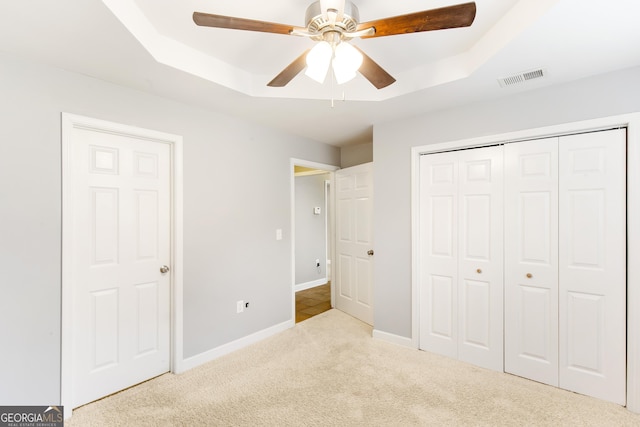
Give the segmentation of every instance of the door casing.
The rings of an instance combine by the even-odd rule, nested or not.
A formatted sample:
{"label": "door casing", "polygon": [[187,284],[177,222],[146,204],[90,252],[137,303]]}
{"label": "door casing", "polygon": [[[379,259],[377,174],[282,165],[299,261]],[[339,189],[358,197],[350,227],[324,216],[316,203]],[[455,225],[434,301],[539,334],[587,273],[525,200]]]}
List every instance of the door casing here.
{"label": "door casing", "polygon": [[[172,272],[171,295],[171,325],[170,336],[171,358],[171,373],[182,373],[183,349],[183,202],[182,136],[175,135],[62,112],[62,295],[61,318],[61,405],[70,407],[72,403],[73,341],[74,325],[72,299],[74,285],[71,262],[72,234],[72,210],[74,205],[73,194],[72,156],[73,150],[72,129],[77,128],[91,131],[109,133],[169,144],[171,148],[171,262]],[[65,412],[65,418],[71,417],[73,411],[70,409]]]}

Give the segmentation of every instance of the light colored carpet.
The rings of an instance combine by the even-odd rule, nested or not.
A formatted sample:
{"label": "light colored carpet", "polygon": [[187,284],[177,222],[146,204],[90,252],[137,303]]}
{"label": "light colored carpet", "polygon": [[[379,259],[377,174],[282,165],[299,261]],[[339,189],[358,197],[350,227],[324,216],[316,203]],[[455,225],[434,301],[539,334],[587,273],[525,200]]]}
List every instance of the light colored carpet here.
{"label": "light colored carpet", "polygon": [[442,426],[640,426],[640,417],[619,406],[505,374],[493,372],[450,359],[372,339],[370,327],[336,310],[329,310],[273,337],[179,375],[168,374],[76,410],[66,426],[403,426],[415,425]]}

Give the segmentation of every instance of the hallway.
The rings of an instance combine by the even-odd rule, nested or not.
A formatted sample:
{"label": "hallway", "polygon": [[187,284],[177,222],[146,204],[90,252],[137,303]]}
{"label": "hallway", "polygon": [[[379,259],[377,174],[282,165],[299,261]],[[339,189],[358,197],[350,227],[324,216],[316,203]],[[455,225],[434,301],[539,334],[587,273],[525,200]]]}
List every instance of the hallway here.
{"label": "hallway", "polygon": [[296,323],[306,320],[316,315],[331,309],[331,284],[329,281],[327,284],[315,287],[302,291],[297,292],[295,297],[296,303]]}

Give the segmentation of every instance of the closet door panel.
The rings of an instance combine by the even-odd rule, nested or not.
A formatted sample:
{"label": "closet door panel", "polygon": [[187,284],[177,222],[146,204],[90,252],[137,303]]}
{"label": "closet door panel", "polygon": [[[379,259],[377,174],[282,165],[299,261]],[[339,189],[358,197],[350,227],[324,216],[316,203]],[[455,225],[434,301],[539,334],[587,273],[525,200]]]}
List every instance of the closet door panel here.
{"label": "closet door panel", "polygon": [[540,140],[505,145],[505,371],[551,385],[558,385],[558,205],[558,137]]}
{"label": "closet door panel", "polygon": [[503,367],[503,176],[503,147],[498,146],[459,151],[459,204],[459,239],[460,245],[458,261],[458,306],[459,316],[458,359],[487,368],[502,371]]}
{"label": "closet door panel", "polygon": [[560,214],[559,251],[560,269],[560,325],[560,364],[559,379],[560,387],[625,405],[626,359],[626,198],[625,167],[626,131],[622,129],[563,137],[560,140]]}
{"label": "closet door panel", "polygon": [[461,336],[460,338],[463,346],[471,346],[489,352],[491,344],[490,339],[492,335],[491,330],[491,282],[475,280],[464,280],[461,286],[461,302],[460,300],[462,319]]}
{"label": "closet door panel", "polygon": [[421,249],[420,304],[420,348],[455,358],[457,357],[458,323],[458,273],[457,269],[458,247],[458,156],[457,152],[421,156],[420,175],[420,207],[421,217],[419,221]]}

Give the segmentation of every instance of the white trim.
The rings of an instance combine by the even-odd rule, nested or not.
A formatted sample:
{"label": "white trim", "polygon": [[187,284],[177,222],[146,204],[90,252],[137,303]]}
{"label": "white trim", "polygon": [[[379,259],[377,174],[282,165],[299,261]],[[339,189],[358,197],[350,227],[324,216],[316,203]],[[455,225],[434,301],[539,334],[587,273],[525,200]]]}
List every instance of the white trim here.
{"label": "white trim", "polygon": [[235,340],[197,355],[184,359],[182,364],[183,372],[214,360],[218,358],[239,350],[268,338],[282,332],[295,326],[295,321],[291,319],[284,322]]}
{"label": "white trim", "polygon": [[640,257],[640,114],[628,116],[627,141],[627,409],[640,414],[640,266],[637,261]]}
{"label": "white trim", "polygon": [[72,292],[65,290],[65,284],[72,281],[72,270],[69,260],[71,259],[73,238],[70,232],[73,222],[65,212],[73,212],[73,201],[68,195],[72,195],[73,183],[71,173],[73,168],[65,166],[72,164],[72,152],[69,131],[73,126],[73,118],[65,113],[62,113],[62,199],[61,272],[61,376],[60,380],[61,390],[60,405],[68,408],[64,413],[65,419],[70,418],[72,414],[72,409],[69,404],[72,400],[72,374],[73,370],[72,359],[73,349],[72,345],[73,341],[72,336],[73,323],[70,315],[66,315],[67,312],[71,313],[73,304]]}
{"label": "white trim", "polygon": [[[331,173],[329,181],[325,181],[325,190],[327,206],[326,209],[327,214],[326,219],[328,223],[327,230],[327,258],[328,258],[326,270],[327,280],[332,281],[335,276],[334,265],[333,261],[335,256],[335,243],[336,239],[335,222],[335,207],[336,203],[335,194],[335,173]],[[330,305],[333,309],[335,306],[335,286],[330,286]]]}
{"label": "white trim", "polygon": [[72,416],[72,408],[73,324],[73,275],[71,259],[73,240],[72,232],[73,219],[71,215],[74,206],[73,191],[72,129],[78,128],[122,135],[169,144],[171,148],[171,191],[172,201],[171,226],[172,282],[171,305],[171,355],[170,368],[173,373],[183,371],[183,193],[182,136],[174,135],[62,112],[62,127],[62,295],[61,318],[61,399],[61,405],[69,408],[65,413],[65,419]]}
{"label": "white trim", "polygon": [[419,217],[420,187],[419,185],[420,181],[419,177],[420,155],[423,152],[416,150],[421,147],[413,147],[411,157],[411,222],[412,270],[412,299],[411,303],[412,317],[412,329],[411,338],[412,344],[415,348],[419,348],[419,323],[420,319],[419,314],[420,305],[419,286],[420,268],[419,270],[420,260],[420,246],[419,248],[420,239],[416,236],[420,236]]}
{"label": "white trim", "polygon": [[325,262],[326,260],[325,268],[325,272],[326,280],[331,281],[331,246],[333,239],[333,231],[330,227],[329,214],[331,208],[333,204],[329,201],[331,194],[331,180],[327,179],[324,183],[324,202],[325,200],[324,209],[325,215],[324,219],[325,229]]}
{"label": "white trim", "polygon": [[172,199],[173,205],[172,240],[173,245],[172,252],[172,285],[171,305],[172,327],[172,338],[171,371],[177,374],[183,372],[183,353],[184,335],[183,324],[184,312],[183,289],[183,274],[184,270],[183,259],[183,190],[183,139],[178,135],[173,144],[172,159]]}
{"label": "white trim", "polygon": [[405,337],[397,335],[374,329],[372,333],[372,338],[376,339],[390,343],[414,349],[417,349],[413,342],[412,338]]}
{"label": "white trim", "polygon": [[[336,166],[295,158],[290,158],[289,170],[290,178],[290,203],[291,221],[290,226],[291,234],[290,238],[291,252],[291,319],[295,322],[295,294],[296,290],[295,277],[295,180],[294,165],[323,170],[330,173],[330,179],[333,184],[334,172],[340,168]],[[333,223],[334,207],[334,203],[330,203],[327,211],[327,216],[331,215],[331,223]],[[331,289],[332,297],[331,295],[332,307],[333,307],[334,296],[333,298],[334,287],[332,285]],[[331,254],[334,253],[333,241],[336,239],[331,239]]]}
{"label": "white trim", "polygon": [[326,171],[320,170],[314,170],[314,171],[294,172],[294,174],[296,177],[303,176],[311,176],[318,175],[326,173]]}
{"label": "white trim", "polygon": [[419,257],[419,231],[418,227],[419,211],[419,158],[423,154],[525,140],[537,139],[566,134],[587,132],[617,127],[627,127],[627,310],[627,408],[631,411],[640,413],[640,264],[628,260],[640,260],[640,112],[539,128],[436,144],[413,147],[411,154],[411,166],[412,198],[411,203],[412,227],[412,342],[419,344]]}
{"label": "white trim", "polygon": [[321,286],[327,283],[327,277],[308,282],[295,285],[294,288],[294,292],[297,292],[313,288],[319,286]]}

